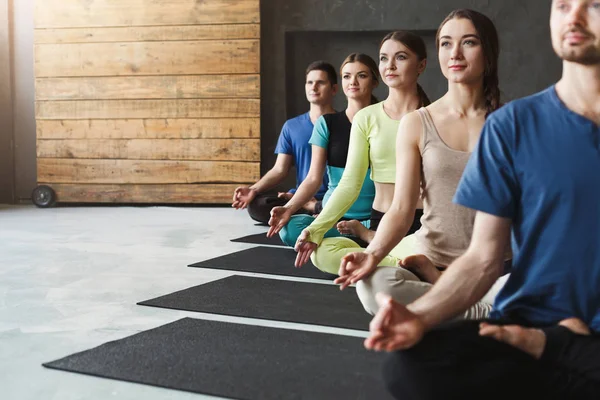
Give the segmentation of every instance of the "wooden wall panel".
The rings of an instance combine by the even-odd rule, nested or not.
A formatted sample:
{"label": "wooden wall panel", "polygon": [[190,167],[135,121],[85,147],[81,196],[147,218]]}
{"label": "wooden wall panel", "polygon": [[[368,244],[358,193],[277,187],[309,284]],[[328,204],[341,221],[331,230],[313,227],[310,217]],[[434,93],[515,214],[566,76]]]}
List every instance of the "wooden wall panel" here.
{"label": "wooden wall panel", "polygon": [[141,0],[37,0],[36,5],[35,16],[36,28],[112,27],[123,26],[196,25],[246,23],[259,23],[259,0],[165,0],[161,1]]}
{"label": "wooden wall panel", "polygon": [[191,99],[189,100],[118,100],[78,101],[44,101],[36,102],[36,118],[41,119],[98,119],[155,118],[216,118],[259,117],[260,100],[254,99]]}
{"label": "wooden wall panel", "polygon": [[72,139],[68,140],[37,140],[37,156],[41,158],[107,159],[158,160],[192,160],[215,161],[260,161],[260,140],[256,139],[241,140],[237,139],[104,139],[95,139],[85,140]]}
{"label": "wooden wall panel", "polygon": [[260,89],[259,75],[180,75],[175,76],[98,77],[70,78],[45,78],[36,80],[36,100],[84,100],[97,99],[101,100],[110,99],[188,99],[211,98],[258,98]]}
{"label": "wooden wall panel", "polygon": [[137,119],[89,120],[37,120],[37,139],[44,139],[179,139],[239,138],[241,139],[260,138],[260,118],[226,118],[220,119]]}
{"label": "wooden wall panel", "polygon": [[214,74],[233,74],[237,73],[254,74],[259,73],[259,40],[211,40],[205,41],[158,42],[96,43],[74,44],[45,44],[35,45],[34,69],[36,77],[119,76],[142,75]]}
{"label": "wooden wall panel", "polygon": [[91,43],[112,42],[172,41],[243,39],[258,39],[260,35],[260,26],[256,24],[236,24],[234,25],[202,25],[180,26],[154,26],[132,27],[97,28],[48,29],[39,29],[35,31],[34,44],[40,44]]}
{"label": "wooden wall panel", "polygon": [[52,186],[61,202],[174,203],[230,203],[233,190],[238,184],[249,184],[259,179],[260,143],[260,45],[259,0],[42,0],[36,2],[34,59],[35,63],[38,183]]}
{"label": "wooden wall panel", "polygon": [[235,189],[239,184],[225,184],[182,185],[178,184],[170,185],[110,185],[62,184],[52,184],[59,202],[78,203],[202,203],[217,204],[230,203],[232,194]]}
{"label": "wooden wall panel", "polygon": [[179,183],[183,184],[212,183],[232,183],[255,182],[259,177],[259,162],[253,163],[201,161],[157,161],[135,160],[90,160],[68,159],[38,158],[38,181],[52,183],[110,184],[166,184]]}
{"label": "wooden wall panel", "polygon": [[[230,203],[233,191],[240,184],[173,184],[151,185],[136,185],[130,184],[116,185],[94,184],[51,184],[55,191],[59,202],[86,203],[97,203],[101,202],[108,203],[206,203],[215,204]],[[254,182],[246,182],[250,184]]]}

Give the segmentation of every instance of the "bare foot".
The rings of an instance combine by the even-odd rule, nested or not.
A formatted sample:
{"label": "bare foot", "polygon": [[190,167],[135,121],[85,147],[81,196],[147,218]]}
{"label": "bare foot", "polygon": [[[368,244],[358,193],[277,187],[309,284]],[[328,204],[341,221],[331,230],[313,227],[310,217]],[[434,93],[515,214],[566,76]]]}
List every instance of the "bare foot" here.
{"label": "bare foot", "polygon": [[342,221],[338,223],[336,227],[341,234],[347,235],[351,235],[357,237],[366,242],[369,243],[371,242],[376,232],[370,230],[363,225],[357,220],[351,220],[349,221]]}
{"label": "bare foot", "polygon": [[429,258],[421,254],[409,256],[399,261],[399,266],[407,269],[412,272],[423,281],[433,284],[438,280],[441,275],[441,273],[429,259]]}
{"label": "bare foot", "polygon": [[563,320],[558,324],[565,327],[572,331],[573,333],[581,335],[586,335],[586,336],[591,334],[589,327],[581,320],[577,318],[571,318]]}
{"label": "bare foot", "polygon": [[[500,341],[504,342],[525,352],[537,359],[541,357],[546,344],[546,335],[541,329],[527,328],[516,325],[501,326],[482,323],[480,326],[480,334],[484,336],[488,336]],[[571,318],[560,321],[559,325],[563,326],[575,333],[581,335],[590,335],[591,333],[587,325],[579,319],[575,318]]]}
{"label": "bare foot", "polygon": [[490,337],[513,346],[537,359],[541,358],[546,342],[546,335],[541,329],[527,328],[517,325],[505,325],[505,326],[482,323],[480,326],[480,335]]}

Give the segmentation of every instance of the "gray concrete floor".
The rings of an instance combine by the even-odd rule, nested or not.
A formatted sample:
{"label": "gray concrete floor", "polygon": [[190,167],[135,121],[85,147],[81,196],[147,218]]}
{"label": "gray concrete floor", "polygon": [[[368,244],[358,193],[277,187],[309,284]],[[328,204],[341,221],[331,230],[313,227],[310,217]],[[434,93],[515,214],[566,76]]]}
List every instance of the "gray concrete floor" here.
{"label": "gray concrete floor", "polygon": [[[186,317],[332,333],[364,337],[364,332],[324,327],[186,312],[139,306],[135,303],[228,276],[233,272],[187,268],[188,264],[248,248],[254,245],[229,242],[231,238],[265,231],[264,227],[256,227],[245,212],[224,208],[124,207],[71,207],[40,209],[30,206],[0,206],[0,400],[146,399],[186,400],[212,397],[46,369],[41,364]],[[245,274],[271,278],[276,277],[257,274]],[[281,277],[276,279],[312,280]]]}

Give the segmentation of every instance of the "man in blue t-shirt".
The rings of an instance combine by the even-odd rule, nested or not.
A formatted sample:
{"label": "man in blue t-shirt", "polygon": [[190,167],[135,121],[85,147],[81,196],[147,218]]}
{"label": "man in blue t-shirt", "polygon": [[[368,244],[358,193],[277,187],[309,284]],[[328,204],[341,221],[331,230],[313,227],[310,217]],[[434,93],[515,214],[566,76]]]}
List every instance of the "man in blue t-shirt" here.
{"label": "man in blue t-shirt", "polygon": [[[379,295],[381,308],[371,323],[371,336],[364,342],[368,349],[393,351],[385,365],[385,379],[390,392],[398,399],[600,399],[600,2],[596,0],[553,0],[550,23],[553,47],[563,61],[563,76],[557,84],[533,96],[512,102],[495,112],[487,119],[476,151],[472,154],[455,196],[455,202],[478,211],[469,250],[451,265],[427,294],[405,307],[385,296]],[[458,315],[481,298],[502,273],[504,250],[510,239],[514,255],[512,273],[496,299],[493,312],[487,321],[456,321],[437,326]]]}
{"label": "man in blue t-shirt", "polygon": [[[250,215],[254,220],[267,224],[270,217],[270,212],[273,207],[284,205],[293,195],[298,187],[306,177],[310,168],[311,158],[311,147],[309,140],[312,134],[314,123],[321,115],[335,112],[332,106],[332,102],[337,90],[337,73],[332,65],[323,61],[317,61],[310,64],[306,71],[306,81],[305,85],[306,97],[310,104],[310,111],[286,121],[281,131],[275,151],[277,158],[274,166],[256,183],[249,187],[239,187],[235,189],[232,206],[237,209],[247,208]],[[265,193],[286,179],[292,165],[296,165],[296,187],[288,191],[275,194]],[[305,206],[305,212],[313,212],[315,200],[321,200],[327,189],[328,178],[326,173],[323,178],[323,183],[314,199]]]}

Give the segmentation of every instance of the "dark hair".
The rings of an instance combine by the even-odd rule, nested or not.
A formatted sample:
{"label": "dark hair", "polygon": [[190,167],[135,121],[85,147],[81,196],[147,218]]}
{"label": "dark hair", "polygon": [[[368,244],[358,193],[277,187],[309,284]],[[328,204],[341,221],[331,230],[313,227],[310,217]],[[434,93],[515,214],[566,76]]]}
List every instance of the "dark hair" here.
{"label": "dark hair", "polygon": [[[367,66],[371,74],[372,79],[376,82],[379,82],[380,76],[378,67],[376,62],[369,56],[363,53],[352,53],[348,55],[342,63],[340,69],[340,76],[343,76],[342,70],[345,65],[350,63],[359,62]],[[374,104],[378,102],[378,100],[372,93],[371,98],[371,104]]]}
{"label": "dark hair", "polygon": [[459,9],[451,12],[440,25],[436,37],[436,47],[439,48],[440,41],[439,37],[442,27],[449,21],[453,19],[467,19],[471,21],[481,41],[485,62],[484,79],[483,83],[486,111],[487,109],[486,117],[501,106],[498,72],[498,62],[500,49],[498,33],[494,24],[488,17],[476,11],[468,9]]}
{"label": "dark hair", "polygon": [[[407,31],[394,31],[385,35],[380,44],[380,48],[386,40],[393,40],[401,43],[415,53],[419,61],[427,59],[427,52],[424,40],[417,34]],[[420,101],[420,107],[428,106],[431,102],[421,85],[417,83],[417,88]]]}
{"label": "dark hair", "polygon": [[323,61],[317,61],[310,63],[306,70],[305,75],[306,76],[312,71],[316,70],[325,72],[331,85],[335,85],[338,83],[337,78],[337,74],[335,69],[330,63]]}

